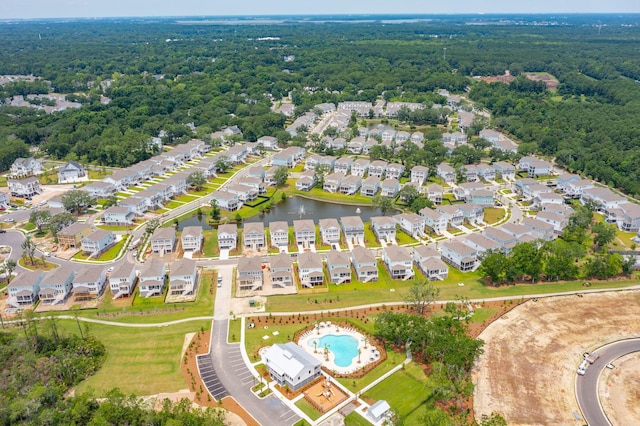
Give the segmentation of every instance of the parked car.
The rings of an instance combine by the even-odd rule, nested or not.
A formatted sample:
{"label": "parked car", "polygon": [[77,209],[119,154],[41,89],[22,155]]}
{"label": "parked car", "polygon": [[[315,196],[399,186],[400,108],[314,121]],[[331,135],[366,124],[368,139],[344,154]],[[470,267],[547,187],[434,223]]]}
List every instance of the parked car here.
{"label": "parked car", "polygon": [[222,277],[223,276],[219,275],[218,274],[217,287],[221,287],[222,285]]}
{"label": "parked car", "polygon": [[46,251],[43,253],[45,257],[50,257],[51,255],[51,253],[47,251]]}
{"label": "parked car", "polygon": [[12,218],[8,218],[4,219],[4,222],[12,222],[16,221]]}

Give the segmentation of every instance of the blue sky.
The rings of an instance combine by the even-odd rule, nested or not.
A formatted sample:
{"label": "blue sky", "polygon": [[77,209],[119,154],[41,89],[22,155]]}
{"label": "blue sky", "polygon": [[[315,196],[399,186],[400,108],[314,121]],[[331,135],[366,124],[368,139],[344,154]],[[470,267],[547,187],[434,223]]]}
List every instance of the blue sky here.
{"label": "blue sky", "polygon": [[455,1],[431,0],[239,0],[232,1],[226,0],[0,0],[0,19],[16,18],[146,16],[254,15],[303,14],[364,14],[392,13],[399,14],[411,13],[424,14],[458,13],[640,13],[640,1],[636,0],[531,0],[525,1],[503,0],[459,0]]}

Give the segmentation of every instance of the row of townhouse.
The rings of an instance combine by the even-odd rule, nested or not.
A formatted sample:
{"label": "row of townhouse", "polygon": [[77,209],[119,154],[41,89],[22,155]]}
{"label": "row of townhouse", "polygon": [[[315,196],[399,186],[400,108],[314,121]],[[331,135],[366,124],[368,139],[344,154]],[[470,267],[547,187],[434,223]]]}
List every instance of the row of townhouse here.
{"label": "row of townhouse", "polygon": [[484,218],[484,209],[481,205],[473,203],[467,203],[455,205],[441,205],[437,206],[433,209],[426,207],[419,211],[419,215],[424,219],[425,227],[430,231],[438,235],[442,235],[445,230],[449,227],[459,227],[465,222],[472,224],[482,222]]}
{"label": "row of townhouse", "polygon": [[10,168],[10,173],[9,173],[11,177],[21,177],[32,176],[40,174],[43,172],[43,166],[41,161],[32,157],[24,158],[20,157],[15,159]]}
{"label": "row of townhouse", "polygon": [[[590,203],[600,212],[605,216],[607,222],[615,224],[621,231],[630,232],[640,231],[640,205],[631,202],[625,197],[614,192],[610,188],[592,186],[588,188],[585,183],[580,194],[580,203],[585,204]],[[570,188],[572,183],[576,185],[582,185],[580,179],[566,184],[566,187]]]}
{"label": "row of townhouse", "polygon": [[[175,252],[178,239],[176,230],[172,227],[157,227],[154,231],[149,239],[151,250],[154,254],[162,255]],[[182,229],[180,237],[181,246],[184,252],[197,253],[201,252],[204,239],[202,226],[187,226]]]}
{"label": "row of townhouse", "polygon": [[492,129],[484,129],[479,132],[479,137],[484,139],[491,143],[491,147],[498,149],[505,152],[517,152],[518,145],[514,142],[502,134]]}
{"label": "row of townhouse", "polygon": [[550,176],[553,170],[553,166],[550,162],[531,156],[525,156],[520,159],[518,163],[518,169],[521,171],[527,172],[530,178],[545,176]]}
{"label": "row of townhouse", "polygon": [[[93,265],[79,270],[66,266],[62,266],[47,272],[22,270],[12,281],[8,287],[9,296],[7,300],[8,305],[17,308],[32,306],[39,300],[43,304],[54,305],[64,303],[71,297],[74,302],[94,300],[101,296],[108,285],[115,298],[132,295],[134,289],[139,278],[141,296],[146,297],[163,294],[166,282],[166,264],[156,261],[149,261],[140,272],[139,277],[134,264],[127,262],[120,262],[110,274],[105,266]],[[187,294],[194,291],[197,276],[196,269],[196,262],[190,259],[181,259],[172,263],[169,277],[169,291],[173,294]]]}
{"label": "row of townhouse", "polygon": [[495,202],[494,200],[496,191],[496,187],[492,186],[486,186],[479,182],[466,182],[458,185],[453,191],[456,200],[461,200],[480,205],[484,207],[490,207],[494,206]]}

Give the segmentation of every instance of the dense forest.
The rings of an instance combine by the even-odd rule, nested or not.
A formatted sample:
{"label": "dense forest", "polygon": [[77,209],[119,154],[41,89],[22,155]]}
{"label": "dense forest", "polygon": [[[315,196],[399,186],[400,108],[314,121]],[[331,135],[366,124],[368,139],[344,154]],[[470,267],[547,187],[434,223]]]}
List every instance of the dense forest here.
{"label": "dense forest", "polygon": [[[525,149],[553,157],[561,165],[640,196],[639,161],[640,64],[638,16],[578,15],[561,18],[537,17],[507,19],[486,17],[480,26],[473,18],[455,17],[388,25],[377,22],[287,22],[277,25],[216,25],[194,22],[184,26],[173,20],[30,21],[1,24],[0,74],[32,74],[46,81],[8,83],[0,87],[0,99],[31,93],[40,94],[49,89],[82,103],[84,107],[50,114],[23,107],[0,106],[0,145],[3,170],[31,144],[53,157],[107,165],[126,166],[152,155],[147,140],[165,130],[165,143],[178,143],[194,136],[188,124],[194,123],[199,138],[230,124],[239,126],[248,140],[271,134],[286,143],[291,138],[283,129],[287,118],[271,111],[272,103],[291,93],[298,114],[318,103],[377,99],[432,103],[436,98],[432,92],[439,87],[459,94],[469,89],[469,97],[493,113],[493,124],[524,143]],[[501,75],[508,69],[515,77],[525,72],[549,72],[559,80],[558,90],[550,92],[519,77],[511,86],[500,83],[486,84],[470,77],[478,75]]]}

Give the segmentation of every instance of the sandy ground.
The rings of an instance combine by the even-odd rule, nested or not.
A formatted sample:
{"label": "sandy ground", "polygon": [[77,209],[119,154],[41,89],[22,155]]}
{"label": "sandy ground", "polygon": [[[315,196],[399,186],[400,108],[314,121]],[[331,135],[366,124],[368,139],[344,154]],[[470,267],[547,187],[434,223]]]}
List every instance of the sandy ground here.
{"label": "sandy ground", "polygon": [[624,426],[632,423],[635,424],[640,424],[640,353],[635,353],[620,358],[614,362],[615,366],[614,370],[605,369],[599,383],[599,390],[601,397],[601,403],[611,422],[615,426]]}
{"label": "sandy ground", "polygon": [[[474,367],[474,381],[476,385],[474,396],[474,413],[476,418],[494,412],[501,413],[510,425],[583,425],[582,421],[576,420],[574,412],[580,413],[575,397],[574,386],[577,368],[584,352],[620,338],[638,336],[640,328],[640,291],[626,291],[603,294],[588,294],[583,297],[574,296],[543,298],[525,303],[504,315],[489,326],[479,337],[485,341],[485,351]],[[640,416],[634,420],[625,424],[640,424]]]}

